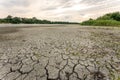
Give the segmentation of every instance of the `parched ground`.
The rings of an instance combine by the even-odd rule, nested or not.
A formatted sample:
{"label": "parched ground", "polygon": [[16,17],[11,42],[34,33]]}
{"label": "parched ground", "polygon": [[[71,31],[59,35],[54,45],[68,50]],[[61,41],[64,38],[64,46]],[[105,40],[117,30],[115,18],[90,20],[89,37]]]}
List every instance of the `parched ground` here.
{"label": "parched ground", "polygon": [[20,27],[1,27],[0,30],[0,80],[120,80],[120,29],[114,28],[107,28],[87,27],[83,27],[79,25],[40,25],[29,27],[23,25]]}

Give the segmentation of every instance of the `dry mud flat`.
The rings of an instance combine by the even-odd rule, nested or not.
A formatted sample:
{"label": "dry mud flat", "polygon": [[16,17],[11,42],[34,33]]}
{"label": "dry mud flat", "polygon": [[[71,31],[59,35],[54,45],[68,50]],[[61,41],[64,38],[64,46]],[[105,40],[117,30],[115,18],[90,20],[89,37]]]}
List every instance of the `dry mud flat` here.
{"label": "dry mud flat", "polygon": [[78,25],[39,25],[39,27],[23,27],[25,26],[19,27],[1,27],[0,30],[0,80],[120,80],[120,29],[103,28],[83,27],[82,27]]}

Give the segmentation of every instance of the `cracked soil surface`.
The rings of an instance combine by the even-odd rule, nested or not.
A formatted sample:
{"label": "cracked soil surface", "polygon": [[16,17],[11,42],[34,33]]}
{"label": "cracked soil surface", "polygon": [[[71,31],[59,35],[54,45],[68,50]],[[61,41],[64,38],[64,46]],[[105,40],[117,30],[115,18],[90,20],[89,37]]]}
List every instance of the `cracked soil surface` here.
{"label": "cracked soil surface", "polygon": [[23,27],[25,26],[19,27],[1,27],[0,30],[0,80],[120,80],[120,29],[105,28],[83,27],[82,27],[78,25],[40,25],[36,27]]}

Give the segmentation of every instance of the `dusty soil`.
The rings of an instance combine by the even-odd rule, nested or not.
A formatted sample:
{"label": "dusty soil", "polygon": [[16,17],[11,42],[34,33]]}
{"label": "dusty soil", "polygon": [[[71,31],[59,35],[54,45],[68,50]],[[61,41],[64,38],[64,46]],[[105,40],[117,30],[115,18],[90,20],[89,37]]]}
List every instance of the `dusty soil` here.
{"label": "dusty soil", "polygon": [[104,28],[91,27],[87,27],[76,25],[45,25],[29,26],[25,25],[14,27],[12,27],[12,25],[8,27],[0,27],[0,80],[120,80],[120,29]]}

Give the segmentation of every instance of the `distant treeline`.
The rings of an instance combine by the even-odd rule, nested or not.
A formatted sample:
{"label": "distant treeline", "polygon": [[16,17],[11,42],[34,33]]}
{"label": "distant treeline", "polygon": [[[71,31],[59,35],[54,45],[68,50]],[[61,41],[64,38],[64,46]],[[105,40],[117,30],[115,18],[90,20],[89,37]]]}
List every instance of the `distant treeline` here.
{"label": "distant treeline", "polygon": [[109,13],[97,18],[98,19],[90,19],[81,23],[81,25],[85,25],[98,26],[120,26],[120,12],[115,12],[113,13]]}
{"label": "distant treeline", "polygon": [[37,17],[29,18],[24,18],[18,17],[14,17],[10,15],[9,15],[5,18],[0,19],[0,23],[5,23],[18,24],[79,24],[75,22],[68,22],[60,21],[56,21],[42,20],[35,18]]}

